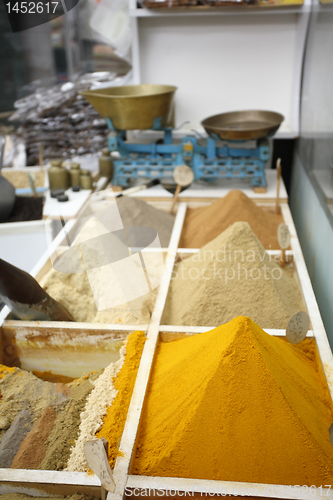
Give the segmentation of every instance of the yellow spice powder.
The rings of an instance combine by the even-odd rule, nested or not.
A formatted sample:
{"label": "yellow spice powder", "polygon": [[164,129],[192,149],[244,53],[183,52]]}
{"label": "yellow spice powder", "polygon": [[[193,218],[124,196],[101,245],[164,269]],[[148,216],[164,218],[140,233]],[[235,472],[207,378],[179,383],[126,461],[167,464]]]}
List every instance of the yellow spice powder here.
{"label": "yellow spice powder", "polygon": [[136,331],[131,334],[128,338],[126,346],[126,353],[124,363],[118,374],[114,379],[114,386],[117,391],[117,394],[111,406],[108,410],[101,429],[96,435],[97,439],[103,437],[109,441],[109,460],[111,468],[113,468],[117,457],[120,453],[119,448],[121,438],[124,428],[132,394],[146,338],[144,332]]}
{"label": "yellow spice powder", "polygon": [[10,367],[0,364],[0,379],[4,378],[5,377],[10,373],[11,373],[15,372],[16,368],[14,367]]}
{"label": "yellow spice powder", "polygon": [[196,335],[172,342],[159,344],[144,409],[133,472],[141,475],[190,478],[275,484],[319,486],[333,484],[333,449],[330,443],[328,430],[333,420],[333,410],[331,397],[315,359],[315,340],[307,339],[297,346],[267,334],[249,318],[237,317],[228,323],[206,333]]}

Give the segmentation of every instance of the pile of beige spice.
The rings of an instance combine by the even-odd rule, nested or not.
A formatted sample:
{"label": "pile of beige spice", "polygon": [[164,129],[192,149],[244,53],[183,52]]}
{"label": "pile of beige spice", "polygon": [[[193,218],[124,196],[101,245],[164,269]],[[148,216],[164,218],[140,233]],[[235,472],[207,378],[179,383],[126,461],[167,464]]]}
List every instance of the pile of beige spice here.
{"label": "pile of beige spice", "polygon": [[[77,255],[73,252],[66,255],[66,265],[61,268],[68,272],[59,271],[59,264],[53,268],[40,280],[40,284],[50,296],[63,305],[77,322],[86,322],[120,324],[141,325],[148,324],[152,314],[158,288],[155,284],[160,281],[163,270],[163,266],[158,259],[155,263],[150,255],[149,279],[145,270],[146,282],[146,291],[136,298],[117,303],[118,296],[113,296],[113,284],[110,280],[100,285],[98,292],[101,297],[106,296],[106,291],[103,287],[108,287],[110,297],[110,307],[106,308],[97,307],[95,298],[86,269],[75,272],[70,271],[77,268]],[[149,229],[153,228],[157,232],[162,249],[168,246],[174,222],[174,215],[162,211],[138,199],[122,196],[117,201],[117,206],[125,229],[131,226],[136,226],[140,237],[146,231],[149,237]],[[73,244],[99,236],[111,235],[109,229],[112,225],[110,219],[112,212],[106,209],[95,217],[90,217],[83,226]],[[109,249],[103,249],[103,237],[99,246],[92,244],[89,250],[88,261],[93,263],[95,268],[101,268],[105,263],[106,255]],[[132,262],[140,278],[141,262],[139,258]],[[131,249],[123,244],[124,248],[118,251],[123,255],[131,256]],[[134,285],[139,289],[143,287],[139,282]],[[121,242],[117,240],[117,245],[121,248]]]}
{"label": "pile of beige spice", "polygon": [[201,326],[214,326],[225,323],[240,315],[247,315],[263,328],[284,329],[292,315],[305,309],[300,290],[293,276],[279,265],[275,258],[267,253],[247,222],[236,222],[216,238],[190,257],[185,258],[175,265],[161,324],[172,325]]}

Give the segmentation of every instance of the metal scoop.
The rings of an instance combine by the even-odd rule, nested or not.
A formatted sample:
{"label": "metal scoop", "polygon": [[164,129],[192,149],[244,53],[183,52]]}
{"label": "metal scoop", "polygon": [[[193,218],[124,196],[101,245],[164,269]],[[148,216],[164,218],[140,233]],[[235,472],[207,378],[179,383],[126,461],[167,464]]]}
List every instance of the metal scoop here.
{"label": "metal scoop", "polygon": [[5,261],[0,258],[0,298],[9,308],[15,317],[22,320],[38,320],[61,321],[75,321],[64,307],[48,295],[31,275]]}
{"label": "metal scoop", "polygon": [[0,136],[0,222],[5,222],[11,214],[13,210],[15,201],[15,189],[11,183],[1,175],[1,171],[3,163],[4,149],[6,140],[4,136]]}

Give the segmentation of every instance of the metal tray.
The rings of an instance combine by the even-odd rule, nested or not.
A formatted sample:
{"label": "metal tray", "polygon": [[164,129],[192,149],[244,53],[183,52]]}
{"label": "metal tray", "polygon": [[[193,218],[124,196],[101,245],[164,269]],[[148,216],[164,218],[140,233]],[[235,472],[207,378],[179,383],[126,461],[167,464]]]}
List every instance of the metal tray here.
{"label": "metal tray", "polygon": [[246,140],[263,138],[273,135],[278,129],[284,118],[280,113],[262,110],[247,110],[245,111],[240,111],[224,113],[212,116],[205,119],[201,123],[204,128],[209,135],[216,139],[231,140]]}

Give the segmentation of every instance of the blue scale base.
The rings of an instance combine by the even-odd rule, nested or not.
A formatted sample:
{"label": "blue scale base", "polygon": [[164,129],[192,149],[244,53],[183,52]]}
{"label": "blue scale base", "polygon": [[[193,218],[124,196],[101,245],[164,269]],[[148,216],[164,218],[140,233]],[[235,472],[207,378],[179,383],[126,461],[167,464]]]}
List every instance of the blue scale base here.
{"label": "blue scale base", "polygon": [[149,144],[134,144],[126,142],[126,131],[114,131],[111,120],[107,119],[108,125],[111,130],[108,140],[108,145],[110,152],[118,152],[120,156],[113,159],[114,167],[113,184],[126,187],[129,181],[141,178],[173,180],[173,170],[179,165],[187,165],[194,170],[194,180],[214,181],[218,179],[249,179],[253,187],[266,187],[265,166],[270,157],[270,149],[268,141],[264,139],[256,140],[254,148],[244,148],[240,142],[229,142],[221,145],[221,140],[214,136],[198,141],[194,136],[185,136],[179,144],[173,144],[172,128],[164,128],[164,138]]}

